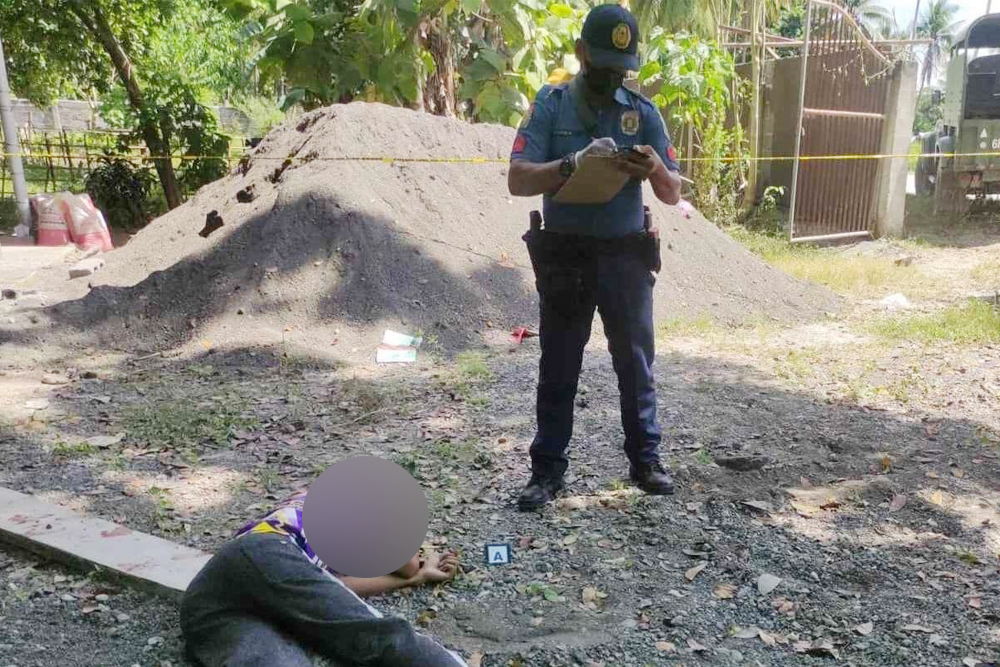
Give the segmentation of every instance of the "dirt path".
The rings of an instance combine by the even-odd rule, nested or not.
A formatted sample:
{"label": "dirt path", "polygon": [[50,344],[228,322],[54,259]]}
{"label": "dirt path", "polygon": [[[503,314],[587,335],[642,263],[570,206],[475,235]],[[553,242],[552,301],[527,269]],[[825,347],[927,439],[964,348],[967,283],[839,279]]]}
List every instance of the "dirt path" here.
{"label": "dirt path", "polygon": [[[482,653],[482,666],[606,665],[960,665],[997,660],[1000,626],[999,531],[1000,349],[996,345],[880,338],[869,327],[888,314],[861,303],[842,317],[795,328],[708,329],[695,336],[664,338],[657,364],[666,461],[677,473],[680,492],[673,498],[645,498],[626,483],[614,379],[603,343],[595,338],[585,364],[567,496],[556,507],[525,517],[511,503],[525,480],[538,343],[469,352],[447,362],[423,352],[419,364],[402,368],[307,365],[278,347],[216,351],[172,359],[75,352],[2,360],[0,401],[0,484],[201,548],[214,549],[245,519],[340,458],[361,452],[390,457],[415,472],[432,502],[431,541],[462,550],[470,569],[450,588],[401,593],[374,603],[414,619],[430,608],[428,630],[469,654]],[[170,607],[91,582],[60,581],[69,574],[5,550],[0,555],[0,627],[18,628],[0,639],[0,665],[184,665]],[[916,246],[916,263],[930,272],[1000,260],[997,244],[990,242],[961,247]],[[484,542],[512,543],[514,565],[489,569],[480,562]],[[987,288],[990,278],[963,269],[955,297]],[[102,449],[85,442],[94,435],[121,434],[122,441]],[[917,310],[940,308],[948,299],[914,297]],[[60,641],[44,641],[37,628],[44,623],[59,627]]]}

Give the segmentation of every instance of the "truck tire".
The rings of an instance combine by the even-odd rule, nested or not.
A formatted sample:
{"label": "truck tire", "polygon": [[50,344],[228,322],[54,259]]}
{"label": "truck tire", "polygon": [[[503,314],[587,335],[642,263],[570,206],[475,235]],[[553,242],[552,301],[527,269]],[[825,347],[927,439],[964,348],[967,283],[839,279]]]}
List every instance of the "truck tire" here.
{"label": "truck tire", "polygon": [[[934,181],[936,177],[938,160],[931,157],[922,157],[917,160],[915,175],[915,187],[917,195],[931,195],[934,190]],[[927,132],[919,135],[921,155],[927,155],[937,152],[937,143],[940,136],[938,132]]]}
{"label": "truck tire", "polygon": [[927,196],[933,193],[934,185],[926,168],[924,159],[920,159],[917,163],[915,174],[915,186],[916,194],[920,196]]}

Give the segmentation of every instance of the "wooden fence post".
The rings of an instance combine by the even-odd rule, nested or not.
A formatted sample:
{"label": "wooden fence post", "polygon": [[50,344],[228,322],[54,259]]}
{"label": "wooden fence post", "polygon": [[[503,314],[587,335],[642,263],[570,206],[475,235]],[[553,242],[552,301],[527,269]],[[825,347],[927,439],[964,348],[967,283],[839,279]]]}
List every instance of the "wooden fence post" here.
{"label": "wooden fence post", "polygon": [[46,185],[47,187],[51,176],[52,187],[54,192],[58,187],[54,167],[54,161],[52,155],[52,147],[49,134],[46,131],[43,135],[46,151],[45,161],[47,169],[46,170]]}

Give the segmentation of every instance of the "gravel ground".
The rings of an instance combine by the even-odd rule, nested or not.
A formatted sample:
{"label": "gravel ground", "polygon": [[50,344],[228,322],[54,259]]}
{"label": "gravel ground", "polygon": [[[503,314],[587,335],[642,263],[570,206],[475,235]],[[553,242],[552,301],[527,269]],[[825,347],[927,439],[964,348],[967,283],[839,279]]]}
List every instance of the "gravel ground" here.
{"label": "gravel ground", "polygon": [[[461,550],[471,569],[451,587],[392,596],[375,604],[415,619],[429,608],[437,613],[426,629],[468,653],[483,652],[482,665],[663,664],[827,664],[834,660],[857,665],[959,665],[964,658],[992,659],[998,627],[996,454],[992,446],[972,444],[994,426],[990,419],[962,417],[962,385],[948,383],[952,406],[941,413],[859,406],[800,389],[754,365],[763,356],[723,360],[724,352],[695,352],[691,341],[668,342],[659,362],[667,461],[678,473],[680,492],[673,498],[643,497],[625,483],[610,362],[596,342],[585,367],[569,490],[558,506],[528,517],[512,510],[512,501],[525,479],[535,354],[534,345],[389,373],[300,367],[262,353],[216,354],[192,361],[152,359],[99,372],[98,379],[74,380],[51,394],[52,406],[5,430],[0,446],[4,460],[17,463],[0,471],[1,484],[210,550],[243,520],[340,457],[362,452],[388,456],[411,468],[426,488],[433,508],[430,541]],[[175,616],[170,607],[124,592],[104,602],[110,611],[81,612],[87,601],[61,602],[59,589],[47,594],[57,570],[32,571],[24,584],[10,579],[27,563],[6,553],[12,564],[2,570],[5,616],[26,625],[41,612],[63,627],[68,644],[98,645],[80,664],[151,664],[178,660]],[[485,568],[479,561],[484,542],[510,541],[516,560],[509,568]],[[38,637],[21,627],[8,643],[18,665],[30,663]],[[101,451],[72,447],[88,435],[126,432],[123,442]],[[227,415],[229,436],[216,443],[217,425],[199,423],[198,415]],[[994,373],[995,350],[979,351],[982,374]],[[761,593],[762,574],[782,579],[773,591]],[[132,616],[132,623],[115,623],[118,610]],[[8,369],[6,379],[33,372]],[[154,635],[165,643],[147,649]]]}
{"label": "gravel ground", "polygon": [[[361,453],[390,457],[411,470],[425,488],[432,507],[430,542],[461,551],[468,570],[448,587],[399,592],[373,603],[415,621],[484,667],[727,665],[965,666],[996,661],[1000,652],[1000,487],[1000,350],[996,346],[882,341],[865,332],[871,320],[885,316],[876,303],[852,303],[846,315],[794,328],[719,329],[662,340],[657,365],[666,461],[678,475],[676,497],[645,498],[622,479],[626,472],[611,362],[596,336],[585,362],[567,492],[557,505],[536,514],[515,513],[512,502],[526,479],[538,342],[475,349],[455,357],[428,339],[417,364],[387,369],[306,361],[284,346],[225,348],[209,343],[198,355],[137,355],[62,347],[55,337],[0,367],[0,485],[206,550],[213,550],[239,525],[340,458]],[[0,665],[182,665],[175,607],[5,549],[0,552]],[[939,272],[1000,258],[998,247],[979,240],[968,248],[933,248],[915,253]],[[481,563],[483,543],[510,542],[515,562],[506,568]],[[119,434],[121,440],[93,445],[93,436]],[[920,303],[923,312],[945,304]]]}

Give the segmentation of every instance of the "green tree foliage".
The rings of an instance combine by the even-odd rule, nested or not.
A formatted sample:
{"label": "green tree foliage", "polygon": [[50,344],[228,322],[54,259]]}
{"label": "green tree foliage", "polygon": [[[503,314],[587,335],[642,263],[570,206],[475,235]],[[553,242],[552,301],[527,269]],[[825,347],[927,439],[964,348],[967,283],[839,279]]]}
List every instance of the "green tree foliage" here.
{"label": "green tree foliage", "polygon": [[940,92],[930,88],[925,88],[919,92],[913,129],[914,134],[933,131],[938,128],[943,117],[943,97]]}
{"label": "green tree foliage", "polygon": [[891,33],[894,25],[894,18],[892,13],[877,0],[841,0],[842,5],[861,27],[865,29],[871,36],[883,37]]}
{"label": "green tree foliage", "polygon": [[921,70],[921,91],[927,85],[933,82],[934,76],[945,57],[955,35],[960,27],[961,23],[954,20],[959,8],[958,5],[948,0],[929,0],[930,3],[918,22],[917,29],[917,36],[931,40],[931,44],[925,47]]}
{"label": "green tree foliage", "polygon": [[[134,136],[145,143],[153,155],[218,155],[225,152],[225,140],[217,133],[215,117],[205,104],[236,92],[247,78],[241,64],[252,43],[237,39],[239,26],[205,0],[4,0],[0,5],[1,21],[14,93],[45,105],[58,96],[88,96],[92,91],[101,97],[103,111],[111,122],[134,130]],[[179,205],[182,194],[221,174],[226,164],[218,159],[183,163],[179,179],[170,160],[157,159],[154,164],[168,207]]]}
{"label": "green tree foliage", "polygon": [[746,179],[748,164],[744,158],[747,154],[747,145],[741,125],[728,122],[736,105],[743,97],[745,84],[740,84],[732,55],[715,44],[689,34],[669,35],[657,28],[647,43],[647,62],[639,73],[640,84],[659,89],[652,99],[659,107],[668,109],[667,123],[673,128],[689,127],[693,130],[694,152],[699,159],[694,168],[695,205],[711,219],[724,224],[735,222],[739,211],[740,193]]}
{"label": "green tree foliage", "polygon": [[516,123],[554,66],[573,66],[570,56],[584,16],[590,5],[582,0],[548,4],[541,0],[497,0],[488,6],[480,0],[366,0],[354,6],[349,0],[223,0],[231,15],[246,22],[246,33],[255,35],[261,47],[255,66],[267,76],[284,76],[291,88],[285,106],[295,103],[308,107],[357,98],[415,108],[433,113],[493,122]]}

